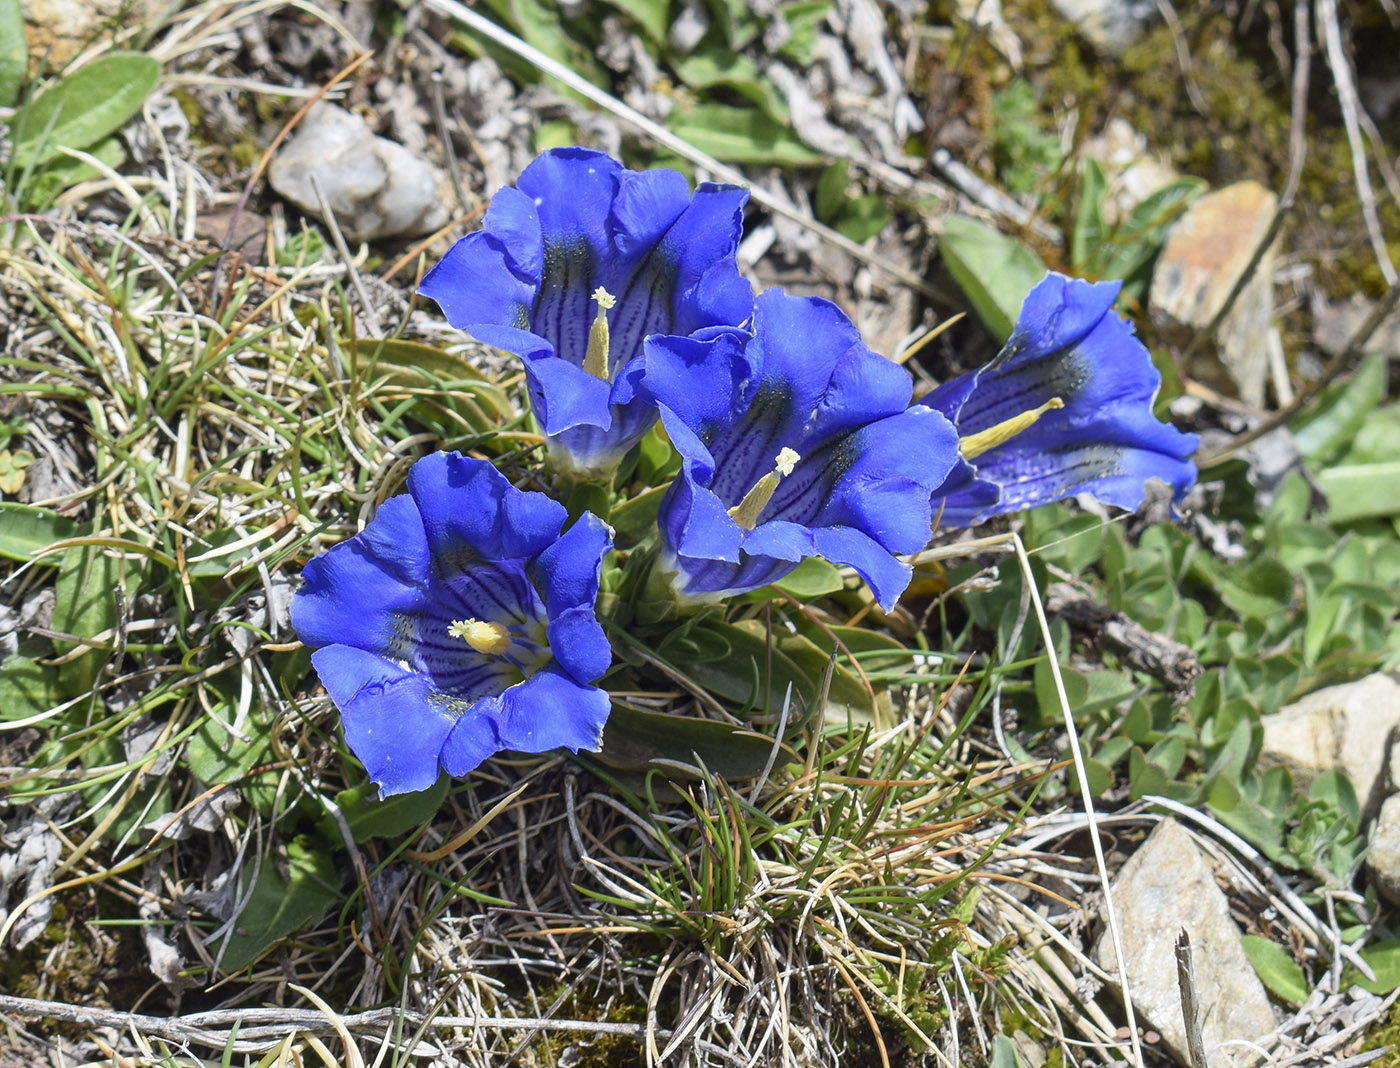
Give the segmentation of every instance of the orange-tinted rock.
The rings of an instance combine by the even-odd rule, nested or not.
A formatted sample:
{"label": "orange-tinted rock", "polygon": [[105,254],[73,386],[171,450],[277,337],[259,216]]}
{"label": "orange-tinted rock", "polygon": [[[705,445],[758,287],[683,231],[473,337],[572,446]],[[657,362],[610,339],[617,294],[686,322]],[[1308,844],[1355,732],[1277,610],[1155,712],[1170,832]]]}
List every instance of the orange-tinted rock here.
{"label": "orange-tinted rock", "polygon": [[[1277,196],[1258,183],[1246,180],[1198,198],[1172,229],[1155,267],[1150,296],[1152,320],[1167,341],[1183,346],[1214,317],[1264,237],[1277,210]],[[1214,351],[1203,352],[1186,372],[1254,406],[1262,405],[1267,371],[1268,338],[1274,311],[1272,279],[1277,249],[1270,247],[1218,330]]]}

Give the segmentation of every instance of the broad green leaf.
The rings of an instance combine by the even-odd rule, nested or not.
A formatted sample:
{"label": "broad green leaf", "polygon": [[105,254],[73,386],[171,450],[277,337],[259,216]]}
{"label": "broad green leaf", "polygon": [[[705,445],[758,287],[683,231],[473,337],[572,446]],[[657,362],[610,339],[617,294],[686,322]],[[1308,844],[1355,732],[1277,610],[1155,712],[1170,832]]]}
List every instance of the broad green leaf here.
{"label": "broad green leaf", "polygon": [[216,716],[208,714],[190,737],[186,747],[185,759],[190,772],[199,781],[210,786],[239,781],[257,764],[271,760],[270,715],[256,704],[238,733],[233,733],[224,725],[233,721],[237,710],[230,704],[215,705]]}
{"label": "broad green leaf", "polygon": [[813,48],[816,41],[816,29],[834,6],[827,0],[799,0],[781,7],[782,14],[787,24],[789,35],[786,41],[776,48],[777,54],[793,61],[801,67],[810,67],[814,61]]}
{"label": "broad green leaf", "polygon": [[668,128],[696,148],[720,160],[733,163],[787,166],[814,166],[823,162],[822,155],[808,147],[788,128],[775,122],[757,108],[741,108],[709,102],[674,108],[667,120]]}
{"label": "broad green leaf", "polygon": [[249,965],[274,944],[311,922],[320,919],[340,899],[340,883],[326,847],[299,838],[287,844],[284,875],[277,860],[270,856],[262,857],[260,863],[251,860],[244,867],[244,880],[255,879],[244,909],[235,920],[233,928],[214,952],[222,951],[220,966],[225,973],[234,973]]}
{"label": "broad green leaf", "polygon": [[[161,66],[154,58],[140,53],[114,52],[100,58],[63,77],[35,95],[24,114],[24,129],[15,140],[14,151],[18,160],[36,159],[40,164],[56,157],[60,146],[84,149],[119,129],[137,112],[158,81]],[[54,123],[47,139],[41,146],[40,141],[51,119]]]}
{"label": "broad green leaf", "polygon": [[[44,508],[10,502],[0,502],[0,557],[30,563],[33,553],[78,533],[78,526],[72,520]],[[62,557],[59,553],[39,559],[39,563],[49,566],[60,564]]]}
{"label": "broad green leaf", "polygon": [[1400,987],[1400,940],[1394,939],[1375,941],[1361,951],[1359,955],[1371,969],[1375,976],[1375,980],[1368,980],[1353,971],[1348,971],[1348,976],[1361,988],[1378,995],[1385,995]]}
{"label": "broad green leaf", "polygon": [[653,487],[612,508],[608,520],[619,541],[637,541],[656,528],[660,504],[669,486],[664,485]]}
{"label": "broad green leaf", "polygon": [[788,107],[772,83],[748,57],[723,49],[711,49],[678,59],[673,65],[680,82],[692,90],[701,90],[717,87],[725,87],[742,95],[760,107],[770,120],[784,124],[789,120]]}
{"label": "broad green leaf", "polygon": [[654,768],[674,773],[676,763],[694,767],[698,776],[697,758],[710,772],[728,780],[739,780],[759,776],[773,752],[774,738],[715,721],[641,710],[616,703],[609,716],[602,749],[596,758],[614,769],[641,772]]}
{"label": "broad green leaf", "polygon": [[1312,464],[1321,464],[1343,448],[1357,433],[1384,396],[1387,376],[1387,359],[1383,353],[1376,353],[1367,358],[1350,381],[1335,383],[1325,390],[1309,416],[1293,429],[1294,439],[1303,456]]}
{"label": "broad green leaf", "polygon": [[1001,342],[1010,336],[1022,303],[1032,287],[1044,277],[1047,269],[1035,253],[991,227],[970,218],[954,216],[945,220],[943,233],[939,241],[939,252],[950,273],[961,288],[986,328]]}
{"label": "broad green leaf", "polygon": [[13,656],[0,665],[0,720],[18,720],[45,713],[57,705],[61,698],[58,683],[58,668],[19,656]]}
{"label": "broad green leaf", "polygon": [[0,107],[7,107],[15,103],[27,72],[27,53],[21,0],[0,0]]}
{"label": "broad green leaf", "polygon": [[[100,545],[82,545],[67,550],[63,555],[55,585],[55,607],[51,622],[51,629],[77,637],[93,638],[115,627],[117,620],[116,588],[124,583],[124,566],[122,561]],[[112,653],[103,648],[88,648],[86,652],[66,664],[61,681],[69,694],[75,696],[92,690],[99,668]],[[56,640],[55,645],[61,654],[75,648],[73,643]]]}
{"label": "broad green leaf", "polygon": [[1021,1068],[1020,1063],[1014,1042],[1003,1034],[996,1034],[993,1039],[993,1051],[989,1068]]}
{"label": "broad green leaf", "polygon": [[1170,776],[1161,766],[1147,758],[1140,748],[1135,746],[1130,750],[1128,774],[1129,778],[1130,799],[1135,800],[1148,795],[1160,795],[1164,793]]}
{"label": "broad green leaf", "polygon": [[835,227],[845,236],[859,244],[880,233],[890,221],[891,214],[883,197],[873,193],[849,199],[840,211]]}
{"label": "broad green leaf", "polygon": [[773,585],[800,600],[808,600],[841,590],[845,585],[838,567],[819,557],[810,557],[805,559],[790,573]]}
{"label": "broad green leaf", "polygon": [[669,0],[607,0],[609,5],[630,16],[645,33],[654,45],[662,46],[666,44],[670,21]]}
{"label": "broad green leaf", "polygon": [[1328,519],[1333,523],[1347,523],[1366,518],[1385,517],[1400,514],[1400,459],[1381,463],[1328,467],[1317,471],[1317,478],[1328,497]]}
{"label": "broad green leaf", "polygon": [[[403,835],[432,817],[440,808],[448,790],[450,779],[445,773],[427,790],[393,796],[380,800],[377,795],[377,788],[370,782],[336,793],[335,802],[344,817],[356,842],[361,843],[375,837],[391,838]],[[341,833],[329,815],[317,825],[323,834],[333,841],[339,840]]]}
{"label": "broad green leaf", "polygon": [[1255,935],[1244,935],[1241,941],[1242,948],[1259,977],[1270,991],[1283,1000],[1293,1003],[1301,1003],[1307,999],[1311,991],[1301,968],[1285,948],[1277,943]]}
{"label": "broad green leaf", "polygon": [[[57,158],[40,168],[24,191],[25,202],[35,206],[47,206],[65,190],[79,183],[100,176],[103,171],[88,161],[60,154]],[[85,151],[100,163],[115,170],[125,161],[126,153],[119,139],[113,136],[104,138]]]}
{"label": "broad green leaf", "polygon": [[839,158],[823,169],[817,183],[815,199],[813,206],[817,216],[821,221],[832,222],[837,218],[846,198],[846,190],[849,173],[849,164],[845,158]]}

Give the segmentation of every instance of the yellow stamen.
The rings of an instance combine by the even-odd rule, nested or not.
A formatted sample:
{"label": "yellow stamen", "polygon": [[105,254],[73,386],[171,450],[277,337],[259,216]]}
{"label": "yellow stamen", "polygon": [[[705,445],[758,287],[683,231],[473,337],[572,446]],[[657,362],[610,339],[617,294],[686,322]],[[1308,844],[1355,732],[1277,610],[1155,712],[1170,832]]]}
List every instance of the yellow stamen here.
{"label": "yellow stamen", "polygon": [[1021,413],[993,426],[960,439],[960,450],[964,459],[970,460],[1004,443],[1031,426],[1047,411],[1064,408],[1064,403],[1060,397],[1053,397],[1038,408]]}
{"label": "yellow stamen", "polygon": [[728,509],[728,514],[743,529],[752,530],[756,524],[759,516],[770,501],[782,478],[790,475],[801,457],[793,450],[784,446],[775,459],[775,470],[761,477],[748,492],[738,505]]}
{"label": "yellow stamen", "polygon": [[450,636],[463,639],[478,653],[493,655],[504,653],[511,645],[511,636],[506,627],[498,623],[473,619],[452,622],[448,629]]}
{"label": "yellow stamen", "polygon": [[592,295],[592,299],[597,302],[598,308],[595,318],[590,328],[588,345],[583,366],[584,370],[605,381],[609,379],[609,350],[610,336],[606,312],[615,306],[616,298],[600,286]]}

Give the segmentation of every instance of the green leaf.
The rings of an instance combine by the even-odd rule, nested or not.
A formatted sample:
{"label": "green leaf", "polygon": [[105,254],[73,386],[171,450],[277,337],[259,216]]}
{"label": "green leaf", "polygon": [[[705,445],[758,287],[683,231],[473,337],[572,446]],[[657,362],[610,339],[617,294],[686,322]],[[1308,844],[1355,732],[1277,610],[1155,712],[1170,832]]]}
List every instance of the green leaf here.
{"label": "green leaf", "polygon": [[771,82],[748,57],[719,48],[693,54],[674,61],[673,65],[680,82],[692,90],[703,90],[718,87],[728,88],[742,95],[760,107],[770,120],[784,124],[788,121],[789,113],[787,105]]}
{"label": "green leaf", "polygon": [[1270,991],[1283,1000],[1293,1003],[1301,1003],[1307,999],[1311,991],[1301,968],[1285,948],[1276,943],[1255,935],[1244,935],[1241,940],[1242,947],[1260,979]]}
{"label": "green leaf", "polygon": [[1000,341],[1005,341],[1010,335],[1022,303],[1032,287],[1044,277],[1047,269],[1036,255],[1020,243],[973,219],[954,216],[945,220],[943,233],[939,242],[939,252],[950,273],[961,288],[986,328]]}
{"label": "green leaf", "polygon": [[[14,148],[16,159],[25,162],[31,159],[42,163],[57,157],[59,146],[84,149],[119,129],[137,112],[158,81],[161,66],[154,58],[140,53],[113,52],[82,67],[36,94],[23,114],[23,128],[16,138]],[[47,139],[41,146],[40,141],[51,119],[54,123]]]}
{"label": "green leaf", "polygon": [[621,704],[614,704],[604,736],[603,748],[596,758],[614,769],[639,772],[656,769],[674,774],[678,763],[694,770],[695,778],[700,774],[697,759],[712,773],[728,780],[740,780],[759,776],[773,752],[774,738],[715,721],[641,710]]}
{"label": "green leaf", "polygon": [[773,584],[785,592],[800,600],[809,600],[844,589],[844,584],[839,568],[819,557],[808,557],[784,578]]}
{"label": "green leaf", "polygon": [[434,391],[434,400],[457,413],[473,429],[482,432],[498,429],[515,418],[517,413],[505,391],[466,360],[429,345],[396,339],[359,338],[354,345],[355,355],[367,365],[367,379],[405,388]]}
{"label": "green leaf", "polygon": [[720,160],[733,163],[787,166],[813,166],[823,162],[823,157],[807,146],[790,130],[755,108],[741,108],[709,102],[674,108],[667,120],[668,128],[696,148]]}
{"label": "green leaf", "polygon": [[[62,540],[75,536],[79,531],[78,524],[50,510],[34,506],[9,502],[0,502],[0,557],[23,562],[30,562],[34,553]],[[61,556],[56,554],[42,558],[38,562],[46,566],[60,564]]]}
{"label": "green leaf", "polygon": [[1087,267],[1102,243],[1106,227],[1102,210],[1102,201],[1106,188],[1106,180],[1099,162],[1091,157],[1085,157],[1078,204],[1071,237],[1071,263],[1078,270],[1083,271]]}
{"label": "green leaf", "polygon": [[844,236],[860,244],[880,233],[890,221],[891,214],[883,197],[873,193],[849,199],[842,208],[835,226]]}
{"label": "green leaf", "polygon": [[[361,843],[376,837],[390,838],[400,836],[428,820],[437,812],[446,796],[451,778],[444,774],[427,790],[397,795],[381,800],[373,783],[366,783],[338,792],[334,801],[344,817],[356,842]],[[341,833],[330,815],[318,823],[318,829],[332,841],[339,840]]]}
{"label": "green leaf", "polygon": [[1328,498],[1328,519],[1333,523],[1347,523],[1366,518],[1385,517],[1400,514],[1400,460],[1377,463],[1330,467],[1317,471],[1317,477]]}
{"label": "green leaf", "polygon": [[1126,221],[1114,229],[1092,258],[1093,272],[1104,278],[1127,279],[1141,269],[1158,253],[1170,227],[1192,202],[1208,189],[1208,183],[1196,177],[1185,177],[1172,182],[1153,193],[1135,207]]}
{"label": "green leaf", "polygon": [[[83,545],[71,549],[63,554],[55,584],[55,607],[51,622],[52,629],[77,637],[92,638],[115,627],[117,620],[116,588],[124,583],[124,566],[122,561],[99,545]],[[66,664],[62,676],[62,682],[69,694],[75,696],[92,690],[100,667],[111,654],[104,648],[88,648],[86,652]],[[74,649],[74,643],[56,640],[55,645],[60,653]]]}
{"label": "green leaf", "polygon": [[818,180],[813,208],[818,218],[828,224],[837,218],[845,201],[849,170],[848,160],[840,158],[824,168]]}
{"label": "green leaf", "polygon": [[60,701],[57,668],[20,656],[13,656],[0,665],[0,720],[18,720],[41,714],[55,707]]}
{"label": "green leaf", "polygon": [[1147,795],[1160,795],[1164,793],[1170,776],[1160,765],[1147,759],[1139,747],[1134,746],[1130,751],[1128,774],[1129,778],[1130,798],[1136,800]]}
{"label": "green leaf", "polygon": [[21,0],[0,0],[0,107],[7,107],[14,104],[27,73],[27,53]]}
{"label": "green leaf", "polygon": [[619,541],[638,541],[655,528],[660,504],[670,485],[663,485],[653,487],[611,509],[608,521],[613,528]]}
{"label": "green leaf", "polygon": [[215,705],[216,715],[206,715],[187,743],[185,757],[190,773],[203,784],[210,786],[241,780],[257,764],[269,761],[271,756],[270,713],[258,705],[254,706],[238,734],[233,733],[224,724],[233,720],[237,712],[232,704]]}
{"label": "green leaf", "polygon": [[1374,980],[1367,980],[1354,971],[1349,971],[1348,976],[1361,988],[1377,995],[1385,995],[1400,987],[1400,940],[1390,939],[1373,942],[1358,954],[1371,969],[1375,976]]}
{"label": "green leaf", "polygon": [[1338,452],[1358,433],[1367,417],[1383,398],[1386,389],[1387,361],[1385,353],[1376,353],[1366,359],[1351,380],[1333,384],[1326,389],[1310,415],[1293,428],[1295,442],[1305,458],[1312,464],[1321,464]]}
{"label": "green leaf", "polygon": [[270,856],[261,857],[261,862],[249,861],[244,868],[244,881],[256,878],[244,908],[234,922],[234,926],[215,952],[223,951],[219,966],[226,973],[234,973],[249,965],[276,943],[309,923],[320,919],[340,899],[340,883],[326,849],[299,838],[287,844],[284,876],[277,860]]}
{"label": "green leaf", "polygon": [[[79,183],[97,177],[103,173],[98,167],[88,161],[67,156],[60,156],[40,168],[33,177],[32,184],[23,191],[26,203],[38,206],[47,206],[65,190]],[[96,161],[115,170],[125,161],[126,153],[120,141],[115,137],[106,137],[86,150]]]}
{"label": "green leaf", "polygon": [[644,32],[653,44],[663,47],[666,43],[670,21],[669,9],[670,5],[669,0],[608,0],[609,5],[631,17]]}
{"label": "green leaf", "polygon": [[993,1051],[989,1068],[1021,1068],[1020,1063],[1014,1042],[1004,1034],[996,1034],[993,1039]]}

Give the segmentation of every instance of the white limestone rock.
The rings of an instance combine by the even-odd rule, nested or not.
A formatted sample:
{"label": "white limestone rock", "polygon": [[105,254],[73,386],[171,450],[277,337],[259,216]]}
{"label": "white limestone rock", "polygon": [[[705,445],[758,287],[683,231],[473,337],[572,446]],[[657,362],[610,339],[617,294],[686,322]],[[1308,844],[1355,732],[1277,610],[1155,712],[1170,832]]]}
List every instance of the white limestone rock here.
{"label": "white limestone rock", "polygon": [[374,135],[364,120],[334,105],[321,103],[310,111],[295,134],[277,154],[268,172],[273,189],[308,214],[321,217],[320,204],[312,184],[313,175],[347,239],[358,242],[402,235],[411,236],[436,229],[448,221],[448,213],[439,194],[440,178],[430,164],[393,141]]}
{"label": "white limestone rock", "polygon": [[[1221,1045],[1239,1039],[1256,1042],[1274,1030],[1276,1023],[1269,997],[1244,953],[1239,928],[1229,914],[1228,901],[1216,882],[1210,867],[1185,830],[1176,821],[1165,818],[1127,862],[1113,883],[1112,890],[1124,941],[1124,956],[1135,1007],[1144,1023],[1161,1034],[1163,1043],[1182,1063],[1187,1063],[1186,1032],[1182,1017],[1174,948],[1182,927],[1190,933],[1206,1057],[1217,1068],[1248,1063],[1242,1047]],[[1117,970],[1111,938],[1106,930],[1095,947],[1095,961],[1113,975]]]}
{"label": "white limestone rock", "polygon": [[1386,765],[1393,733],[1400,724],[1400,685],[1388,675],[1377,673],[1355,682],[1323,688],[1261,719],[1264,733],[1258,771],[1280,765],[1288,768],[1299,791],[1305,793],[1318,775],[1335,769],[1344,772],[1354,787],[1365,819],[1374,815],[1390,791]]}

